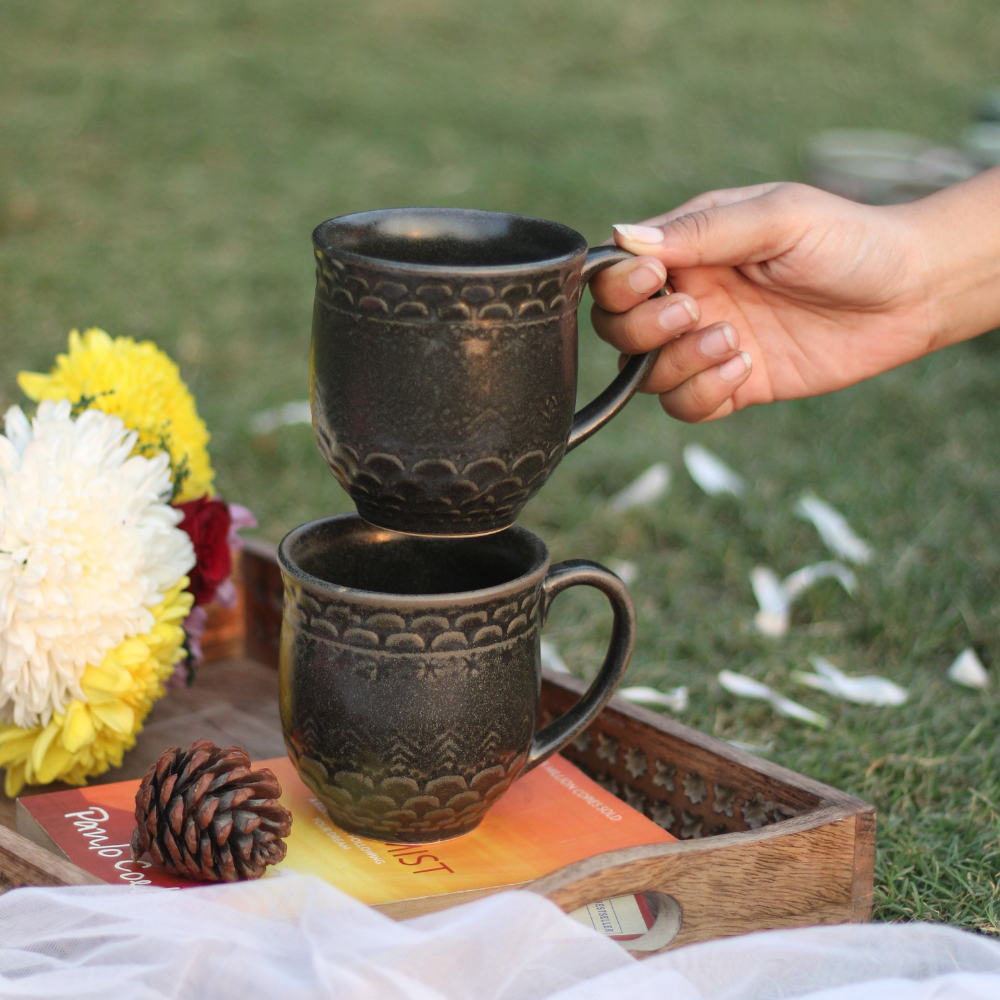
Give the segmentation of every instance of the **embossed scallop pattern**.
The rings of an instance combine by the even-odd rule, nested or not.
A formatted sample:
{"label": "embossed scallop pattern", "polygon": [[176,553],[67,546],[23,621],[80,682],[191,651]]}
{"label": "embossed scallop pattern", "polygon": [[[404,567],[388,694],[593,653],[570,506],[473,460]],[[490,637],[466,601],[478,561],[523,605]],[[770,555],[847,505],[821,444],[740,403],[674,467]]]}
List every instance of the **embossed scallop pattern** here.
{"label": "embossed scallop pattern", "polygon": [[358,263],[344,261],[332,253],[314,250],[317,263],[317,291],[331,308],[413,323],[489,321],[501,322],[524,321],[560,315],[577,308],[580,294],[578,266],[567,266],[542,273],[531,280],[521,279],[488,283],[481,281],[433,281],[424,276],[397,275],[390,281],[381,274]]}
{"label": "embossed scallop pattern", "polygon": [[537,628],[540,608],[540,591],[538,586],[522,591],[514,600],[504,597],[485,609],[469,612],[462,609],[441,609],[432,613],[424,610],[405,615],[385,612],[373,613],[370,608],[344,600],[323,601],[294,583],[287,582],[285,586],[284,614],[290,617],[302,630],[322,641],[372,649],[379,648],[399,653],[422,653],[455,652],[472,648],[483,648],[516,638]]}
{"label": "embossed scallop pattern", "polygon": [[320,758],[309,753],[302,741],[293,737],[285,744],[303,780],[323,801],[331,819],[344,829],[387,838],[413,836],[423,840],[433,840],[436,833],[445,838],[458,835],[476,826],[490,807],[523,771],[527,755],[510,752],[489,756],[467,774],[447,773],[428,778],[416,767],[408,766],[409,757],[420,757],[402,742],[391,755],[397,762],[388,773],[369,773],[330,769]]}
{"label": "embossed scallop pattern", "polygon": [[[542,487],[566,450],[565,428],[554,417],[561,397],[549,395],[545,420],[539,422],[535,438],[520,438],[496,455],[470,463],[467,454],[429,454],[415,446],[413,453],[388,454],[384,442],[362,440],[354,430],[345,438],[343,427],[331,432],[321,414],[316,421],[317,445],[327,464],[365,518],[387,528],[460,535],[499,530],[514,523],[525,503]],[[333,312],[347,314],[389,335],[454,323],[454,338],[474,355],[498,342],[515,344],[534,335],[533,324],[555,321],[575,324],[575,311],[579,302],[581,257],[570,263],[518,277],[429,277],[339,257],[336,251],[315,249],[317,268],[316,304]],[[484,412],[484,422],[497,419]]]}
{"label": "embossed scallop pattern", "polygon": [[460,466],[445,456],[419,458],[409,468],[402,458],[382,451],[364,452],[342,442],[337,442],[321,428],[317,428],[317,444],[332,473],[357,503],[360,514],[375,513],[379,522],[404,515],[430,519],[442,530],[474,530],[480,525],[493,529],[497,517],[508,517],[512,521],[523,505],[546,481],[552,469],[562,457],[566,442],[559,442],[529,451],[508,462],[498,457],[479,459]]}

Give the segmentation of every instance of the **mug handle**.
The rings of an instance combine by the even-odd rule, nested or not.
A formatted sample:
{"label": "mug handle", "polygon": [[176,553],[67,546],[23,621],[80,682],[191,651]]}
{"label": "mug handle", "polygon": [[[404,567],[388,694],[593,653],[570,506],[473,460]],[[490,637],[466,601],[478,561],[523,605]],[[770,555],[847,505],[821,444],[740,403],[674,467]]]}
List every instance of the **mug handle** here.
{"label": "mug handle", "polygon": [[[644,354],[631,356],[612,383],[597,397],[575,414],[565,449],[567,453],[590,437],[621,411],[629,401],[650,372],[658,357],[660,348],[656,348]],[[612,265],[636,256],[619,247],[605,246],[589,249],[580,276],[581,289],[598,272]],[[665,290],[659,290],[652,298],[665,294]]]}
{"label": "mug handle", "polygon": [[614,613],[614,621],[610,643],[602,668],[588,690],[571,709],[536,733],[525,767],[526,772],[560,750],[591,723],[608,702],[624,675],[633,651],[636,633],[636,612],[630,593],[619,577],[601,565],[588,560],[570,560],[551,566],[543,581],[540,623],[544,624],[552,600],[565,589],[579,585],[592,586],[602,591],[608,598]]}

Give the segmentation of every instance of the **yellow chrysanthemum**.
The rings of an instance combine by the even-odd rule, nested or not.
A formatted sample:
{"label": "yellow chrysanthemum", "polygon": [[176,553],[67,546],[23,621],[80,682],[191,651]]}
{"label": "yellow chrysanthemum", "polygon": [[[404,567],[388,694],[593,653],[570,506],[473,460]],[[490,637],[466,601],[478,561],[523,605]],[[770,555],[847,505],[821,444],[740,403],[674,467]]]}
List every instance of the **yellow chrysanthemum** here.
{"label": "yellow chrysanthemum", "polygon": [[125,640],[106,655],[100,666],[87,665],[80,682],[86,700],[75,699],[62,714],[54,714],[47,726],[28,729],[11,725],[0,727],[0,767],[6,767],[5,792],[14,798],[25,784],[47,784],[56,780],[82,786],[87,778],[121,765],[124,752],[132,748],[154,701],[165,693],[162,683],[174,672],[174,666],[185,656],[183,622],[192,607],[193,597],[187,590],[189,579],[183,576],[153,611],[155,624],[149,633]]}
{"label": "yellow chrysanthemum", "polygon": [[69,399],[76,409],[96,408],[119,417],[128,428],[139,433],[135,452],[150,457],[165,449],[170,456],[176,503],[214,494],[214,475],[207,448],[209,435],[175,363],[151,341],[136,343],[131,337],[112,338],[101,329],[89,329],[81,337],[77,329],[70,332],[68,353],[58,355],[50,374],[20,372],[17,383],[33,401]]}

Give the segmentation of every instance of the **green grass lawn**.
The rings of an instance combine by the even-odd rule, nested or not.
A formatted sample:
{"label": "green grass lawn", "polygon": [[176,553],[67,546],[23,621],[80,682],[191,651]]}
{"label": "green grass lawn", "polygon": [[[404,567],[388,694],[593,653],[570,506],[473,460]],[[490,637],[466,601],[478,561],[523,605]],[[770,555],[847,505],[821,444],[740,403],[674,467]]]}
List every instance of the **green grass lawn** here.
{"label": "green grass lawn", "polygon": [[[272,540],[302,521],[351,506],[322,463],[305,426],[254,439],[246,427],[250,412],[306,396],[313,269],[308,233],[319,220],[351,210],[416,203],[488,207],[558,219],[601,242],[614,221],[637,220],[710,187],[802,176],[797,151],[809,133],[835,126],[892,127],[955,143],[979,91],[997,80],[1000,8],[987,0],[549,0],[305,3],[7,0],[0,19],[0,404],[18,402],[17,370],[47,368],[73,325],[155,340],[178,358],[212,432],[219,486],[228,498],[250,504]],[[545,537],[556,555],[636,561],[640,635],[629,681],[692,690],[684,721],[720,736],[770,747],[769,758],[865,797],[879,807],[876,918],[938,920],[1000,934],[1000,696],[956,689],[943,676],[954,655],[972,644],[991,668],[1000,662],[1000,341],[994,336],[947,351],[835,396],[757,409],[703,428],[675,424],[646,397],[564,463],[522,520]],[[748,573],[760,562],[782,574],[827,556],[814,531],[791,512],[807,487],[838,506],[878,552],[853,599],[829,582],[797,604],[791,633],[780,642],[755,635]],[[862,708],[792,685],[788,675],[823,654],[849,672],[889,675],[912,692],[904,708]],[[595,671],[610,623],[598,596],[575,592],[559,600],[547,633],[582,675]],[[750,673],[832,718],[825,733],[777,718],[765,704],[733,700],[714,680],[723,667]],[[748,478],[751,488],[741,502],[704,497],[682,470],[681,448],[702,441]],[[650,510],[609,517],[606,499],[656,460],[672,465],[675,485]],[[614,371],[614,354],[595,339],[582,317],[581,397],[593,395]]]}

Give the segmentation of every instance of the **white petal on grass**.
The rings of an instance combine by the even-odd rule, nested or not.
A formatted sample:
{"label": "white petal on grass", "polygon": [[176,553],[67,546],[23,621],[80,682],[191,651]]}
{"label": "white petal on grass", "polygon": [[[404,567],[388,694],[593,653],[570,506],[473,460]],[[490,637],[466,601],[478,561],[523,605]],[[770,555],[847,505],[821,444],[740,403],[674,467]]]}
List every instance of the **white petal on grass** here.
{"label": "white petal on grass", "polygon": [[776,713],[782,716],[794,719],[803,723],[825,729],[831,725],[828,718],[819,713],[814,711],[799,703],[775,693],[769,700]]}
{"label": "white petal on grass", "polygon": [[630,561],[613,559],[607,561],[607,565],[622,581],[626,586],[630,586],[638,578],[639,572],[637,564]]}
{"label": "white petal on grass", "polygon": [[540,643],[540,660],[543,667],[551,671],[558,673],[571,673],[565,662],[562,658],[556,646],[550,641],[542,639]]}
{"label": "white petal on grass", "polygon": [[750,677],[727,670],[722,670],[718,676],[719,684],[728,692],[739,697],[759,699],[768,701],[777,714],[825,729],[831,724],[826,717],[810,709],[779,694],[768,686]]}
{"label": "white petal on grass", "polygon": [[845,674],[824,657],[816,656],[810,659],[817,673],[813,674],[797,671],[792,672],[791,677],[793,681],[857,704],[884,706],[904,705],[908,698],[907,691],[888,679],[873,675],[858,677]]}
{"label": "white petal on grass", "polygon": [[692,444],[683,448],[683,461],[692,479],[705,493],[714,496],[727,493],[737,496],[742,495],[746,487],[745,480],[724,463],[721,459],[700,445]]}
{"label": "white petal on grass", "polygon": [[783,580],[781,586],[789,602],[792,603],[808,589],[821,580],[829,578],[836,579],[848,594],[852,596],[857,585],[857,579],[853,571],[842,563],[835,561],[826,561],[804,567],[792,573]]}
{"label": "white petal on grass", "polygon": [[724,689],[737,696],[769,700],[775,694],[770,687],[750,677],[727,670],[723,670],[718,675],[719,682]]}
{"label": "white petal on grass", "polygon": [[755,627],[763,634],[774,637],[780,637],[786,633],[789,625],[790,605],[781,583],[776,574],[769,567],[755,567],[750,574],[751,585],[760,609],[755,617]]}
{"label": "white petal on grass", "polygon": [[686,686],[679,686],[665,693],[651,687],[643,686],[620,688],[617,692],[617,696],[631,703],[647,706],[667,708],[674,712],[679,713],[685,711],[689,704],[688,690]]}
{"label": "white petal on grass", "polygon": [[769,567],[756,567],[750,574],[751,585],[760,609],[755,617],[755,627],[763,634],[773,637],[780,637],[786,633],[789,626],[791,605],[807,590],[821,580],[829,578],[836,579],[850,595],[857,586],[856,576],[847,566],[835,561],[827,561],[804,567],[790,574],[782,582]]}
{"label": "white petal on grass", "polygon": [[990,679],[989,674],[973,648],[965,648],[954,661],[946,674],[953,682],[966,687],[977,689],[987,689],[990,685]]}
{"label": "white petal on grass", "polygon": [[795,513],[815,526],[824,543],[836,556],[858,564],[865,564],[871,561],[874,551],[868,543],[856,535],[846,520],[835,508],[812,494],[804,494],[796,505]]}
{"label": "white petal on grass", "polygon": [[629,485],[613,496],[609,502],[609,508],[617,512],[652,505],[668,492],[671,479],[670,469],[665,463],[659,462],[651,466]]}
{"label": "white petal on grass", "polygon": [[311,423],[311,415],[310,404],[308,400],[290,402],[281,406],[257,412],[250,417],[249,428],[253,434],[258,435],[270,433],[283,426]]}

